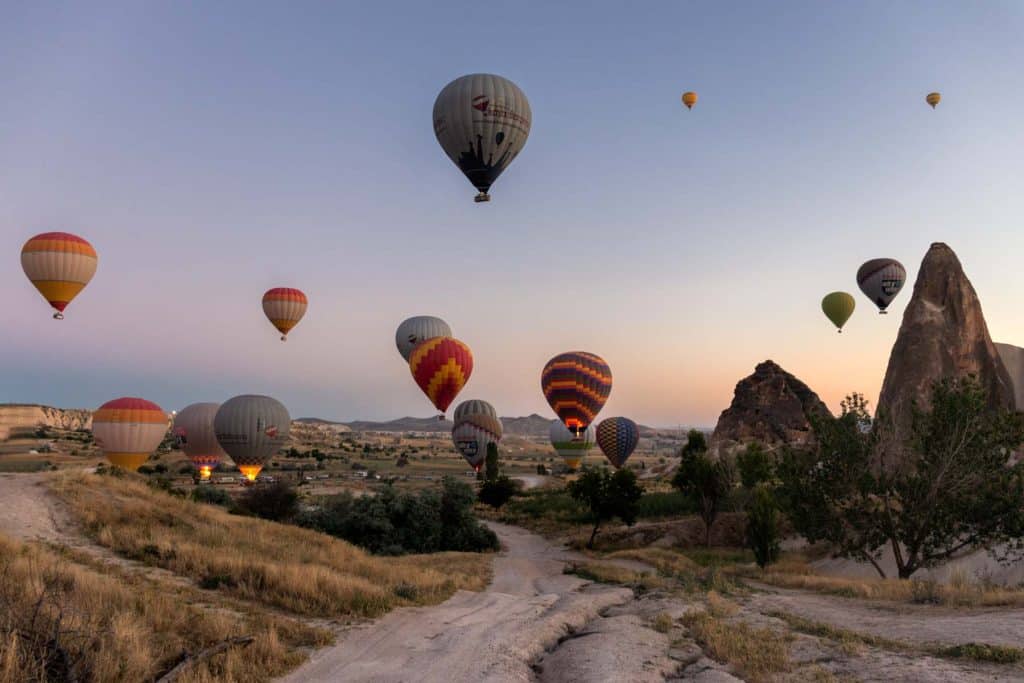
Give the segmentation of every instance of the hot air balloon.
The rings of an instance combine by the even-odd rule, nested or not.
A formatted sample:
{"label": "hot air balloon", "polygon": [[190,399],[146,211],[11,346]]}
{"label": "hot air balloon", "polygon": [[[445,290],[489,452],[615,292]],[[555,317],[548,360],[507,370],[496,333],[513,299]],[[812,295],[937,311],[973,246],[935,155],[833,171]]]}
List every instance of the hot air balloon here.
{"label": "hot air balloon", "polygon": [[585,352],[567,352],[554,357],[544,367],[541,378],[541,386],[546,399],[563,423],[578,436],[594,419],[608,399],[612,386],[612,376],[608,364],[597,355]]}
{"label": "hot air balloon", "polygon": [[930,92],[925,98],[927,103],[934,109],[941,100],[941,95],[937,92]]}
{"label": "hot air balloon", "polygon": [[265,315],[281,334],[281,341],[286,341],[288,332],[301,320],[305,313],[308,305],[307,297],[302,291],[294,288],[274,288],[269,290],[263,295],[262,304]]}
{"label": "hot air balloon", "polygon": [[49,303],[57,312],[52,316],[56,319],[62,319],[65,308],[91,280],[97,268],[97,253],[89,242],[75,235],[62,232],[49,232],[36,235],[26,242],[21,253],[21,263],[26,276]]}
{"label": "hot air balloon", "polygon": [[414,347],[420,342],[433,337],[452,337],[453,333],[449,325],[442,319],[432,316],[416,316],[407,319],[400,324],[396,331],[395,340],[399,352],[405,361],[409,362],[409,357]]}
{"label": "hot air balloon", "polygon": [[454,425],[452,435],[454,444],[470,465],[478,471],[485,458],[488,443],[499,443],[503,432],[503,427],[496,411],[490,403],[482,400],[472,399],[460,403],[455,409],[453,416]]}
{"label": "hot air balloon", "polygon": [[221,404],[215,403],[197,403],[187,406],[175,415],[172,429],[177,445],[191,461],[203,481],[209,479],[214,468],[227,456],[217,440],[214,428],[214,418]]}
{"label": "hot air balloon", "polygon": [[490,201],[488,190],[498,177],[517,156],[525,144],[530,131],[532,115],[526,96],[514,83],[502,77],[489,74],[471,74],[456,79],[445,86],[436,99],[433,110],[433,121],[435,134],[443,150],[479,191],[475,198],[476,203]]}
{"label": "hot air balloon", "polygon": [[290,429],[290,416],[284,405],[271,397],[259,395],[241,395],[230,399],[219,407],[214,419],[214,429],[218,443],[231,458],[249,481],[254,481],[261,470],[287,442]]}
{"label": "hot air balloon", "polygon": [[698,98],[697,93],[688,91],[684,93],[681,98],[683,103],[688,109],[692,109],[693,105],[697,102]]}
{"label": "hot air balloon", "polygon": [[471,350],[462,342],[451,337],[434,337],[419,343],[410,354],[409,363],[411,372],[417,384],[441,413],[439,419],[444,419],[444,413],[469,379],[473,368],[473,358]]}
{"label": "hot air balloon", "polygon": [[168,430],[168,417],[158,405],[145,399],[130,397],[123,397],[105,403],[93,413],[92,430],[96,443],[111,464],[129,471],[136,471],[160,444]]}
{"label": "hot air balloon", "polygon": [[822,310],[825,314],[837,327],[840,334],[843,326],[853,314],[855,307],[855,300],[849,293],[836,291],[828,294],[823,298],[821,305]]}
{"label": "hot air balloon", "polygon": [[552,446],[568,468],[572,470],[578,469],[581,460],[596,443],[596,431],[594,425],[588,426],[578,437],[563,424],[561,420],[552,420],[549,432],[549,436]]}
{"label": "hot air balloon", "polygon": [[635,449],[639,441],[639,431],[636,423],[626,417],[611,417],[600,422],[597,426],[596,436],[597,442],[604,454],[616,469],[621,468]]}
{"label": "hot air balloon", "polygon": [[901,290],[906,279],[906,271],[903,265],[897,260],[888,258],[877,258],[865,262],[857,271],[857,282],[862,292],[878,306],[880,314],[887,314],[886,308]]}

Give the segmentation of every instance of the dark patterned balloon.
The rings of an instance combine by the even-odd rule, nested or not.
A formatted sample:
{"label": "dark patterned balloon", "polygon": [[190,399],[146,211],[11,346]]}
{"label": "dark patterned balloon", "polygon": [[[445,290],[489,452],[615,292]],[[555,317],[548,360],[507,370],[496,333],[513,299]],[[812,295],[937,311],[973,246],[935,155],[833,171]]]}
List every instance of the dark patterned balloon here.
{"label": "dark patterned balloon", "polygon": [[637,446],[639,441],[639,431],[636,423],[626,417],[611,417],[600,422],[597,427],[597,443],[607,458],[616,469],[621,468]]}
{"label": "dark patterned balloon", "polygon": [[867,261],[857,271],[857,282],[863,293],[877,305],[881,314],[886,313],[886,308],[900,291],[906,281],[906,271],[903,265],[897,260],[888,258],[880,258]]}
{"label": "dark patterned balloon", "polygon": [[567,352],[552,358],[545,366],[542,372],[541,385],[546,399],[565,426],[578,435],[591,424],[608,399],[612,386],[612,375],[609,365],[597,355],[586,352]]}

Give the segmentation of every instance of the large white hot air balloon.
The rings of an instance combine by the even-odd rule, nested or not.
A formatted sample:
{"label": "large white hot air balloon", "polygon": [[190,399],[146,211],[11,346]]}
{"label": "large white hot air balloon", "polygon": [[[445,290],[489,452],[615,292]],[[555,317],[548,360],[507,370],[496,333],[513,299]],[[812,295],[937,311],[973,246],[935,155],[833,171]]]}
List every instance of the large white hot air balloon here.
{"label": "large white hot air balloon", "polygon": [[549,436],[551,443],[557,454],[561,457],[568,468],[573,470],[578,469],[581,460],[596,443],[596,430],[593,423],[578,437],[559,420],[552,420],[549,432]]}
{"label": "large white hot air balloon", "polygon": [[284,405],[271,397],[258,395],[241,395],[230,399],[219,407],[214,419],[214,428],[219,444],[235,463],[240,471],[251,481],[255,480],[260,471],[287,442],[290,429],[290,416]]}
{"label": "large white hot air balloon", "polygon": [[475,201],[484,202],[491,200],[487,191],[498,177],[516,157],[524,146],[530,131],[532,115],[527,97],[514,83],[500,76],[489,74],[470,74],[456,79],[447,85],[438,96],[433,107],[433,122],[435,134],[443,150],[478,190]]}
{"label": "large white hot air balloon", "polygon": [[209,479],[212,471],[227,456],[217,440],[214,428],[214,419],[221,404],[209,402],[191,404],[175,415],[172,432],[179,447],[191,461],[202,479]]}
{"label": "large white hot air balloon", "polygon": [[430,338],[441,337],[454,337],[453,333],[449,325],[442,319],[432,316],[414,316],[403,321],[396,330],[395,339],[396,345],[403,358],[407,363],[414,347],[422,341]]}

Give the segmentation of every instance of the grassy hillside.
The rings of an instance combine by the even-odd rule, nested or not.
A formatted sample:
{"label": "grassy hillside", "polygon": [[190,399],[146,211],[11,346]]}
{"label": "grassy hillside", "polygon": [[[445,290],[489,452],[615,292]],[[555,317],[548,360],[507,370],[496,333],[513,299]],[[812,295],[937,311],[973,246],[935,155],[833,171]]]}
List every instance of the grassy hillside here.
{"label": "grassy hillside", "polygon": [[438,603],[458,589],[480,590],[489,581],[490,559],[487,555],[451,553],[393,558],[377,558],[339,539],[296,527],[231,515],[219,508],[197,504],[148,487],[140,481],[69,472],[51,479],[51,490],[67,504],[87,535],[102,545],[123,556],[158,566],[234,597],[255,601],[299,614],[322,617],[353,616],[375,617],[398,605]]}

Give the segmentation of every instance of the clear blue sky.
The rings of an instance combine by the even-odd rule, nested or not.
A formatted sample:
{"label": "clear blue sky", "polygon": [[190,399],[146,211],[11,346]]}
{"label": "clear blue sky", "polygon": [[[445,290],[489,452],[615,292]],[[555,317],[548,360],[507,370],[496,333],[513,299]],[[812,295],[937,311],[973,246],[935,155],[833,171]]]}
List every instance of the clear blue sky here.
{"label": "clear blue sky", "polygon": [[[245,392],[272,393],[296,415],[383,418],[432,412],[393,347],[393,327],[408,314],[440,314],[475,351],[477,369],[462,397],[489,398],[503,414],[550,413],[539,390],[539,370],[550,356],[570,348],[594,351],[611,362],[616,384],[604,415],[624,414],[653,425],[713,424],[738,379],[769,357],[804,379],[832,406],[849,390],[876,396],[911,285],[886,317],[875,316],[853,282],[856,267],[871,256],[899,257],[913,276],[930,241],[945,240],[958,252],[981,297],[995,339],[1024,344],[1020,299],[1021,214],[1024,207],[1024,5],[1018,2],[547,3],[7,3],[0,7],[0,243],[7,265],[0,268],[0,400],[92,407],[119,395],[142,395],[170,409]],[[473,204],[474,191],[442,153],[432,133],[431,110],[437,92],[456,76],[484,70],[515,80],[530,99],[535,121],[525,150],[494,186],[490,205]],[[28,236],[46,230],[67,230],[88,238],[101,254],[98,275],[57,324],[21,272],[17,253]],[[284,345],[261,315],[259,296],[271,286],[299,286],[310,295],[310,312]],[[821,295],[837,288],[858,293],[858,311],[839,337],[818,310]],[[682,108],[678,95],[692,88],[701,98],[692,112]],[[922,99],[940,89],[944,101],[933,112]]]}

